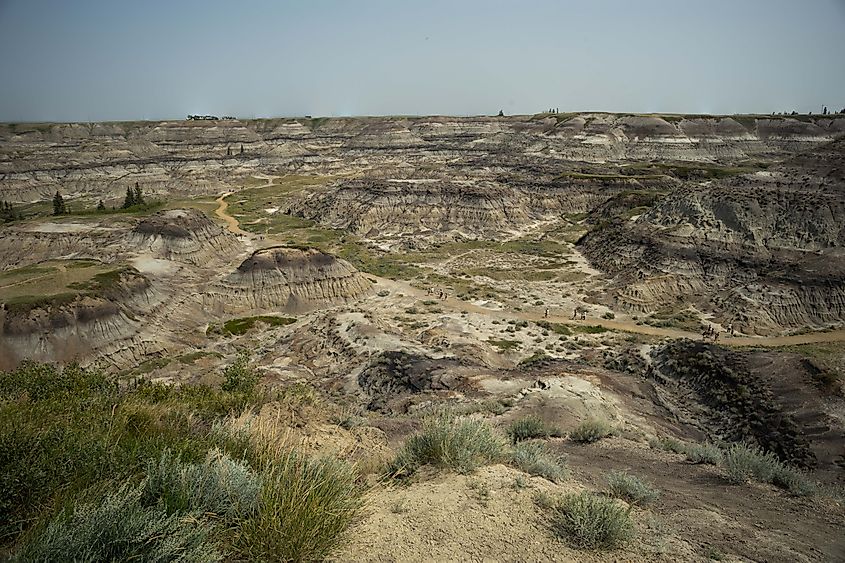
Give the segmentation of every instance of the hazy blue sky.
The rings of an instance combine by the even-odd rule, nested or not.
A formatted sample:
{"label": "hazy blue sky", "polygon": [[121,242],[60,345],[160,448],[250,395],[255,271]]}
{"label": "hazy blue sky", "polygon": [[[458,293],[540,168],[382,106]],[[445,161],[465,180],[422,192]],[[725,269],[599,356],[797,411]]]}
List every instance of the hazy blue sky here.
{"label": "hazy blue sky", "polygon": [[182,118],[189,113],[231,114],[241,117],[304,115],[450,114],[531,113],[555,106],[562,111],[589,110],[652,112],[766,112],[782,110],[819,111],[823,103],[838,110],[845,106],[845,0],[646,0],[520,1],[304,0],[300,1],[216,0],[0,0],[0,121]]}

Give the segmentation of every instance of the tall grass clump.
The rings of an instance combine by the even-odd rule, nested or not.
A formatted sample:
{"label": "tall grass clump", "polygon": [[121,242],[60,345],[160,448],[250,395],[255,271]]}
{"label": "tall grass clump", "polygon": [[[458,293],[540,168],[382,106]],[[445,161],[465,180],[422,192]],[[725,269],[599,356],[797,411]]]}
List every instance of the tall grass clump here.
{"label": "tall grass clump", "polygon": [[48,563],[60,561],[89,562],[109,561],[192,562],[220,562],[223,558],[212,540],[213,527],[194,514],[168,513],[163,507],[143,505],[141,488],[124,485],[115,492],[107,495],[96,502],[77,504],[55,517],[40,534],[35,535],[15,556],[15,561]]}
{"label": "tall grass clump", "polygon": [[530,415],[512,422],[509,426],[507,430],[508,435],[514,443],[524,440],[539,438],[558,437],[562,435],[561,429],[554,425],[547,423],[541,418],[534,415]]}
{"label": "tall grass clump", "polygon": [[722,461],[723,455],[722,451],[717,445],[707,443],[705,444],[692,444],[686,447],[684,451],[687,460],[694,464],[702,464],[717,465]]}
{"label": "tall grass clump", "polygon": [[243,558],[254,561],[312,561],[324,559],[341,541],[342,535],[362,505],[362,490],[356,483],[356,473],[348,463],[328,458],[310,459],[291,451],[279,456],[265,468],[259,502],[259,512],[243,520],[236,531],[235,547]]}
{"label": "tall grass clump", "polygon": [[607,421],[596,419],[590,419],[584,421],[570,433],[569,438],[575,442],[586,443],[592,443],[615,434],[615,429]]}
{"label": "tall grass clump", "polygon": [[257,511],[262,478],[244,462],[234,460],[218,450],[210,450],[203,463],[184,463],[169,450],[165,450],[157,462],[148,462],[146,479],[143,486],[144,499],[149,503],[161,501],[169,512],[184,511],[198,511],[231,520],[252,515]]}
{"label": "tall grass clump", "polygon": [[630,509],[626,509],[613,499],[588,492],[568,494],[553,504],[551,522],[552,531],[575,547],[581,549],[611,549],[621,546],[634,536],[634,525],[630,513]]}
{"label": "tall grass clump", "polygon": [[654,501],[659,497],[660,491],[656,489],[646,482],[632,475],[622,472],[611,472],[607,478],[609,490],[608,491],[611,496],[625,500],[632,504],[644,505]]}
{"label": "tall grass clump", "polygon": [[407,440],[389,467],[390,473],[397,477],[408,476],[424,465],[450,469],[460,473],[469,473],[479,466],[504,459],[505,443],[484,420],[465,418],[455,418],[447,414],[441,414],[425,420],[421,431]]}
{"label": "tall grass clump", "polygon": [[567,477],[568,473],[565,467],[565,458],[550,452],[544,443],[535,441],[525,441],[516,444],[511,454],[511,461],[519,469],[531,475],[539,476],[554,482],[562,481]]}

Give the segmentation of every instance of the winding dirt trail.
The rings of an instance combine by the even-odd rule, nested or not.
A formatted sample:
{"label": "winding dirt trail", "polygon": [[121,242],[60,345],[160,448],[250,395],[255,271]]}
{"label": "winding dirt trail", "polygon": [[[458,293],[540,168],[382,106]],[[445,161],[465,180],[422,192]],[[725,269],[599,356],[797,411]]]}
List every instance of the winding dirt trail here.
{"label": "winding dirt trail", "polygon": [[[451,297],[439,302],[445,307],[457,311],[477,313],[504,319],[516,319],[530,321],[545,321],[573,326],[584,325],[598,325],[613,330],[655,336],[673,338],[684,338],[696,340],[701,338],[701,334],[674,329],[640,325],[630,322],[597,318],[590,318],[585,321],[573,320],[567,316],[551,315],[545,318],[543,313],[532,312],[489,309]],[[845,342],[845,329],[786,336],[764,337],[720,337],[718,343],[725,346],[746,347],[779,347],[791,345],[838,342]],[[407,294],[423,299],[432,299],[425,292],[412,286],[407,282],[380,278],[367,274],[367,276],[375,278],[382,284],[395,286]]]}
{"label": "winding dirt trail", "polygon": [[240,235],[250,235],[247,232],[240,229],[238,220],[227,213],[228,203],[224,199],[235,192],[227,192],[216,199],[218,206],[215,210],[215,215],[223,220],[227,223],[227,229],[231,232]]}

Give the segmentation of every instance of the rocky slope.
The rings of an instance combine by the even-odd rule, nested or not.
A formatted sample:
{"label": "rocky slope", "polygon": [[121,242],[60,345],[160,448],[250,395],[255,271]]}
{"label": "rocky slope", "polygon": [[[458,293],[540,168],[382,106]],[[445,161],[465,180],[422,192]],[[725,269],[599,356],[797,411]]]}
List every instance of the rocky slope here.
{"label": "rocky slope", "polygon": [[839,177],[845,161],[845,142],[838,140],[767,171],[678,189],[633,220],[618,219],[598,225],[581,242],[581,247],[593,264],[614,276],[615,288],[611,298],[619,307],[632,312],[648,312],[675,305],[678,301],[691,298],[699,307],[712,310],[723,324],[732,322],[743,331],[764,334],[786,327],[801,328],[839,325],[845,320],[845,185]]}

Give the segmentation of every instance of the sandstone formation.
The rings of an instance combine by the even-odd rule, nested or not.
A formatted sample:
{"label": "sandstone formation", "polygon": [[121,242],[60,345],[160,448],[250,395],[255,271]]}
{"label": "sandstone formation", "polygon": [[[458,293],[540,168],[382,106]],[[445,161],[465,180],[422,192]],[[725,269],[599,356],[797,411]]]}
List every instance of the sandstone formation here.
{"label": "sandstone formation", "polygon": [[341,303],[365,295],[370,289],[370,282],[346,261],[314,249],[278,246],[256,251],[233,272],[209,289],[207,300],[214,307],[223,311],[241,311],[245,310],[299,312],[330,304]]}
{"label": "sandstone formation", "polygon": [[160,259],[183,261],[199,266],[225,259],[238,251],[239,247],[236,237],[215,223],[205,215],[195,209],[162,211],[139,222],[132,231],[129,237],[130,243],[140,251],[145,251]]}

